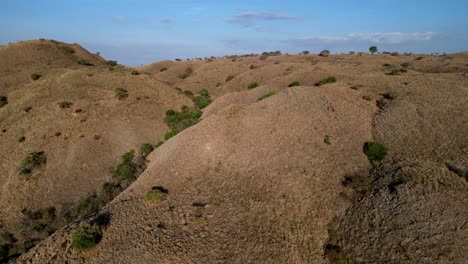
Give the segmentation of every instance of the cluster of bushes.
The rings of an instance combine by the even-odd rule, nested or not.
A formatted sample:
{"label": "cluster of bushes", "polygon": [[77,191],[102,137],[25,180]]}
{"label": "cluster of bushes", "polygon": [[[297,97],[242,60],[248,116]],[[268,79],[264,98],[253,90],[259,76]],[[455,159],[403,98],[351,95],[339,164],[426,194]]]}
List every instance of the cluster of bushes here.
{"label": "cluster of bushes", "polygon": [[249,88],[247,89],[253,89],[258,87],[260,85],[256,82],[252,82],[250,83],[249,83],[247,87]]}
{"label": "cluster of bushes", "polygon": [[126,89],[122,88],[116,88],[115,91],[115,96],[118,100],[122,100],[128,97],[128,91]]}
{"label": "cluster of bushes", "polygon": [[202,114],[203,113],[199,110],[195,109],[191,109],[187,107],[185,107],[179,112],[175,111],[171,109],[167,111],[166,110],[166,115],[164,119],[164,122],[174,131],[180,132],[181,131],[185,129],[198,123]]}
{"label": "cluster of bushes", "polygon": [[101,227],[95,224],[92,225],[86,224],[83,225],[79,226],[76,231],[72,234],[72,246],[79,251],[84,250],[90,249],[94,247],[101,241],[102,237],[102,232]]}
{"label": "cluster of bushes", "polygon": [[137,169],[137,164],[133,162],[135,154],[133,150],[122,155],[121,159],[122,163],[118,165],[114,171],[114,176],[126,181],[132,181],[136,179]]}
{"label": "cluster of bushes", "polygon": [[258,98],[258,101],[260,101],[272,96],[276,94],[278,92],[274,91],[271,91],[267,93]]}
{"label": "cluster of bushes", "polygon": [[46,157],[44,152],[42,151],[38,151],[36,152],[32,152],[23,160],[20,171],[20,174],[25,175],[30,174],[33,170],[33,169],[42,165],[46,163]]}
{"label": "cluster of bushes", "polygon": [[320,86],[330,83],[334,83],[336,82],[336,78],[333,76],[331,76],[327,78],[320,81],[316,83],[315,82],[315,86],[318,86],[316,87]]}
{"label": "cluster of bushes", "polygon": [[210,93],[207,89],[203,89],[198,92],[198,93],[193,99],[193,101],[196,107],[197,107],[200,109],[202,109],[208,106],[212,101]]}
{"label": "cluster of bushes", "polygon": [[1,108],[7,105],[8,103],[8,98],[5,96],[0,96],[0,108]]}
{"label": "cluster of bushes", "polygon": [[[58,228],[59,228],[61,219],[57,219],[56,210],[54,207],[49,207],[44,209],[33,211],[26,209],[21,210],[22,218],[13,225],[11,230],[8,228],[0,224],[0,263],[6,263],[30,249],[36,244],[50,235]],[[12,228],[14,233],[13,235]]]}
{"label": "cluster of bushes", "polygon": [[132,72],[131,70],[131,75],[136,75],[134,76],[139,75],[141,74],[139,71],[133,70]]}

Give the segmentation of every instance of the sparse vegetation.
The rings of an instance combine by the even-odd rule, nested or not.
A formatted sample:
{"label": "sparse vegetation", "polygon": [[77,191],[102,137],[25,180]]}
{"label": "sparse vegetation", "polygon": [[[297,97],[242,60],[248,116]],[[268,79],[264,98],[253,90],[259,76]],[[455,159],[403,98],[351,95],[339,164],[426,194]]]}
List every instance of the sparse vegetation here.
{"label": "sparse vegetation", "polygon": [[140,151],[142,155],[142,156],[147,157],[154,149],[154,148],[151,144],[145,143],[140,146]]}
{"label": "sparse vegetation", "polygon": [[66,53],[70,54],[74,54],[75,52],[74,48],[66,45],[61,45],[60,48],[62,50]]}
{"label": "sparse vegetation", "polygon": [[126,89],[122,88],[116,88],[115,91],[115,96],[118,100],[122,100],[128,97],[128,91]]}
{"label": "sparse vegetation", "polygon": [[26,138],[23,136],[22,136],[18,138],[18,142],[22,143],[23,142],[24,142]]}
{"label": "sparse vegetation", "polygon": [[117,64],[119,63],[115,60],[109,60],[107,61],[107,65],[108,65],[112,67],[119,65]]}
{"label": "sparse vegetation", "polygon": [[398,93],[394,92],[388,92],[381,95],[383,96],[383,97],[388,100],[393,100],[397,99],[400,95]]}
{"label": "sparse vegetation", "polygon": [[178,131],[174,130],[170,130],[170,131],[166,133],[164,137],[166,141],[167,140],[168,140],[178,134]]}
{"label": "sparse vegetation", "polygon": [[138,75],[142,74],[138,71],[135,70],[131,71],[131,75]]}
{"label": "sparse vegetation", "polygon": [[145,195],[145,200],[148,201],[153,202],[157,202],[165,199],[168,193],[167,189],[164,188],[159,186],[155,186],[157,187],[153,187],[152,190],[146,192]]}
{"label": "sparse vegetation", "polygon": [[188,78],[193,72],[192,68],[189,67],[185,69],[184,74],[183,72],[180,76],[179,74],[179,78],[184,79]]}
{"label": "sparse vegetation", "polygon": [[271,91],[267,93],[258,98],[258,101],[260,101],[272,96],[276,94],[278,92],[274,91]]}
{"label": "sparse vegetation", "polygon": [[41,165],[46,163],[46,157],[44,152],[42,151],[38,151],[36,152],[32,152],[23,160],[20,172],[20,174],[27,175],[25,174],[30,174],[34,168],[41,166]]}
{"label": "sparse vegetation", "polygon": [[32,74],[31,75],[31,79],[33,80],[37,80],[41,78],[42,76],[42,75],[38,73],[34,73]]}
{"label": "sparse vegetation", "polygon": [[386,147],[381,144],[377,142],[366,142],[364,145],[363,150],[364,152],[367,156],[370,161],[379,161],[384,159],[387,154],[387,150]]}
{"label": "sparse vegetation", "polygon": [[0,96],[0,108],[1,108],[7,105],[8,103],[8,98],[5,96]]}
{"label": "sparse vegetation", "polygon": [[369,47],[369,53],[370,51],[372,55],[378,51],[378,48],[376,46],[373,46]]}
{"label": "sparse vegetation", "polygon": [[88,66],[92,66],[94,65],[90,63],[86,60],[82,58],[78,58],[76,62],[81,65]]}
{"label": "sparse vegetation", "polygon": [[164,67],[160,69],[160,72],[163,72],[168,70],[168,68],[166,67]]}
{"label": "sparse vegetation", "polygon": [[310,52],[306,50],[301,53],[304,55],[308,55]]}
{"label": "sparse vegetation", "polygon": [[73,104],[72,102],[64,101],[60,102],[58,104],[61,109],[70,108]]}
{"label": "sparse vegetation", "polygon": [[247,89],[253,89],[258,87],[260,85],[256,82],[252,82],[250,83],[249,83],[247,87],[249,88]]}
{"label": "sparse vegetation", "polygon": [[114,176],[126,181],[132,181],[136,179],[137,167],[135,163],[133,162],[134,156],[134,152],[133,150],[124,154],[121,158],[122,163],[118,165],[114,171]]}
{"label": "sparse vegetation", "polygon": [[399,68],[391,70],[392,71],[386,74],[388,75],[401,75],[402,73],[406,73],[407,71],[406,69],[402,68]]}
{"label": "sparse vegetation", "polygon": [[61,132],[56,132],[54,135],[57,137],[59,137],[61,134]]}
{"label": "sparse vegetation", "polygon": [[315,82],[315,86],[318,86],[316,87],[331,83],[335,83],[336,82],[336,78],[333,76],[331,76],[327,78],[320,81],[316,83]]}
{"label": "sparse vegetation", "polygon": [[194,97],[192,96],[194,95],[192,91],[188,90],[184,90],[183,92],[186,96],[190,97]]}
{"label": "sparse vegetation", "polygon": [[90,249],[94,247],[99,243],[102,238],[102,232],[99,226],[97,225],[81,225],[83,226],[79,226],[72,236],[72,245],[75,249],[80,251]]}
{"label": "sparse vegetation", "polygon": [[193,99],[194,104],[200,109],[202,109],[208,106],[212,101],[211,96],[208,90],[206,89],[202,89]]}
{"label": "sparse vegetation", "polygon": [[300,86],[300,82],[298,81],[294,81],[287,86],[290,87]]}
{"label": "sparse vegetation", "polygon": [[373,97],[372,99],[372,96],[368,95],[365,95],[361,97],[363,98],[363,99],[367,101],[372,101]]}
{"label": "sparse vegetation", "polygon": [[172,129],[178,132],[179,132],[185,129],[198,123],[202,114],[202,112],[196,109],[185,108],[181,112],[177,112],[171,109],[166,112],[166,117],[164,118],[164,122]]}
{"label": "sparse vegetation", "polygon": [[254,65],[250,65],[250,69],[252,70],[256,68],[256,66]]}
{"label": "sparse vegetation", "polygon": [[328,135],[326,135],[324,139],[324,143],[328,145],[331,145],[331,137]]}

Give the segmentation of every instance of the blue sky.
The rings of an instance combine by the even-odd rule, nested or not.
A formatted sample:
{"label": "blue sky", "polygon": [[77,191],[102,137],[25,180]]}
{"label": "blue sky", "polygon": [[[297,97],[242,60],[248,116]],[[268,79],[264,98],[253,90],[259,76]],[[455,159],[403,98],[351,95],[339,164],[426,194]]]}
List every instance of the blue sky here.
{"label": "blue sky", "polygon": [[376,45],[381,50],[421,53],[468,51],[468,0],[395,0],[389,1],[371,0],[330,0],[326,1],[300,0],[281,1],[277,0],[234,0],[228,1],[200,0],[10,0],[0,0],[0,45],[23,40],[45,38],[80,44],[92,52],[100,52],[105,58],[117,60],[121,63],[134,66],[166,59],[200,57],[252,53],[277,50],[290,53],[298,53],[304,50],[318,52],[322,49],[329,49],[333,52],[366,51],[370,45]]}

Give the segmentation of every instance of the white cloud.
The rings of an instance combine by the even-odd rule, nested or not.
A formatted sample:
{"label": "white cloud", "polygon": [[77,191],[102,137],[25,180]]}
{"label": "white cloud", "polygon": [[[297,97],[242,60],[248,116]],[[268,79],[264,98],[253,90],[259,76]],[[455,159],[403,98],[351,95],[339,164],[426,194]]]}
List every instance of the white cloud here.
{"label": "white cloud", "polygon": [[391,33],[350,33],[345,35],[339,36],[324,36],[310,37],[293,39],[289,40],[292,42],[304,44],[311,43],[336,43],[359,42],[365,42],[389,44],[397,44],[415,41],[426,41],[430,40],[434,37],[435,33],[431,32],[422,32],[408,33],[395,32]]}
{"label": "white cloud", "polygon": [[260,21],[271,21],[292,20],[296,20],[300,18],[280,13],[274,12],[264,12],[241,12],[232,17],[226,18],[225,21],[229,23],[238,24],[244,27],[252,28],[259,32],[264,30],[258,23]]}

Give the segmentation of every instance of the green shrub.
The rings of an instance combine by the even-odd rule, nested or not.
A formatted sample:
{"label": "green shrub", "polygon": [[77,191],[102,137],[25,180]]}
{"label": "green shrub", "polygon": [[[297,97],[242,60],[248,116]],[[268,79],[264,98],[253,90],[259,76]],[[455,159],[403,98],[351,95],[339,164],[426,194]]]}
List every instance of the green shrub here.
{"label": "green shrub", "polygon": [[306,55],[310,53],[310,52],[306,50],[301,53],[305,55]]}
{"label": "green shrub", "polygon": [[300,82],[299,81],[295,81],[291,83],[291,85],[290,83],[288,87],[291,87],[300,86]]}
{"label": "green shrub", "polygon": [[84,59],[82,58],[78,58],[76,62],[81,65],[88,66],[93,66],[93,65]]}
{"label": "green shrub", "polygon": [[253,89],[259,86],[260,85],[256,82],[251,82],[253,83],[249,83],[247,87],[249,88],[247,89]]}
{"label": "green shrub", "polygon": [[101,199],[106,203],[110,201],[115,197],[121,192],[121,188],[120,184],[109,182],[107,182],[103,184],[101,188]]}
{"label": "green shrub", "polygon": [[276,94],[278,92],[274,91],[271,91],[267,93],[258,98],[258,101],[260,101],[272,96]]}
{"label": "green shrub", "polygon": [[22,163],[21,174],[27,174],[31,173],[33,169],[45,163],[46,163],[46,157],[43,151],[38,151],[40,152],[32,152],[24,159]]}
{"label": "green shrub", "polygon": [[24,142],[26,138],[23,136],[22,136],[18,138],[18,142],[22,143],[23,142]]}
{"label": "green shrub", "polygon": [[107,61],[107,64],[112,67],[119,65],[118,64],[118,62],[114,60],[111,60]]}
{"label": "green shrub", "polygon": [[61,132],[56,132],[54,135],[57,137],[59,137],[61,134]]}
{"label": "green shrub", "polygon": [[33,80],[37,80],[42,77],[42,75],[38,73],[35,73],[31,74],[32,81]]}
{"label": "green shrub", "polygon": [[327,78],[320,81],[316,83],[315,82],[315,86],[319,86],[324,85],[330,83],[334,83],[336,82],[336,78],[333,76],[331,76]]}
{"label": "green shrub", "polygon": [[7,105],[8,103],[8,98],[5,96],[0,96],[0,108],[1,108]]}
{"label": "green shrub", "polygon": [[102,232],[99,226],[97,225],[83,225],[79,227],[78,227],[76,231],[73,233],[72,238],[72,246],[76,249],[82,251],[80,250],[85,250],[90,249],[94,247],[99,243],[102,238]]}
{"label": "green shrub", "polygon": [[212,103],[212,99],[211,98],[208,98],[200,100],[199,104],[198,105],[199,108],[202,109],[206,107],[210,104]]}
{"label": "green shrub", "polygon": [[391,67],[393,65],[386,63],[382,65],[385,67]]}
{"label": "green shrub", "polygon": [[331,137],[327,135],[326,137],[325,135],[324,142],[325,144],[330,145],[331,145]]}
{"label": "green shrub", "polygon": [[0,245],[0,261],[3,263],[4,260],[6,264],[7,262],[6,263],[9,253],[9,245],[5,244],[1,244],[3,245]]}
{"label": "green shrub", "polygon": [[166,117],[164,118],[164,122],[172,129],[179,132],[189,127],[198,123],[202,114],[202,112],[196,109],[185,108],[182,112],[177,112],[173,110],[168,110],[166,113]]}
{"label": "green shrub", "polygon": [[165,67],[164,67],[160,69],[160,72],[166,71],[169,69]]}
{"label": "green shrub", "polygon": [[193,72],[192,68],[188,67],[190,68],[186,68],[184,72],[185,73],[183,73],[180,75],[178,76],[182,79],[188,78]]}
{"label": "green shrub", "polygon": [[201,90],[200,90],[198,94],[202,95],[200,96],[210,97],[210,94],[208,90],[207,89],[203,89]]}
{"label": "green shrub", "polygon": [[406,69],[400,68],[396,68],[398,69],[394,69],[390,72],[386,74],[389,75],[401,75],[402,73],[406,73],[407,71]]}
{"label": "green shrub", "polygon": [[202,109],[208,106],[212,101],[209,91],[205,89],[204,89],[200,91],[198,95],[193,98],[193,101],[196,106],[200,109]]}
{"label": "green shrub", "polygon": [[371,46],[370,48],[369,46],[369,51],[373,54],[377,52],[378,50],[379,49],[375,46]]}
{"label": "green shrub", "polygon": [[364,152],[367,156],[370,161],[379,161],[384,159],[387,153],[387,151],[386,147],[381,144],[377,142],[366,142],[364,145],[363,150]]}
{"label": "green shrub", "polygon": [[115,96],[118,100],[122,100],[128,97],[128,91],[126,89],[122,88],[118,88],[116,89],[115,90]]}
{"label": "green shrub", "polygon": [[63,109],[68,108],[70,108],[73,104],[72,102],[64,101],[58,103],[59,107]]}
{"label": "green shrub", "polygon": [[164,142],[163,141],[159,141],[155,146],[155,148],[157,148],[164,144]]}
{"label": "green shrub", "polygon": [[226,83],[230,81],[236,77],[232,75],[228,75],[230,76],[227,76],[226,81]]}
{"label": "green shrub", "polygon": [[154,147],[150,144],[146,143],[141,145],[140,150],[141,154],[145,157],[149,155],[154,149]]}
{"label": "green shrub", "polygon": [[121,178],[122,180],[131,181],[135,180],[136,179],[137,167],[135,163],[133,161],[134,156],[134,152],[133,150],[126,153],[121,157],[122,163],[117,166],[114,172],[114,176]]}
{"label": "green shrub", "polygon": [[165,199],[165,198],[167,194],[162,191],[158,189],[152,189],[154,190],[147,191],[145,194],[145,199],[146,201],[157,202],[162,200]]}
{"label": "green shrub", "polygon": [[141,73],[139,71],[133,70],[131,73],[131,75],[140,75]]}
{"label": "green shrub", "polygon": [[174,130],[170,130],[172,131],[167,132],[164,137],[166,141],[167,140],[168,140],[176,135],[177,135],[178,131]]}

